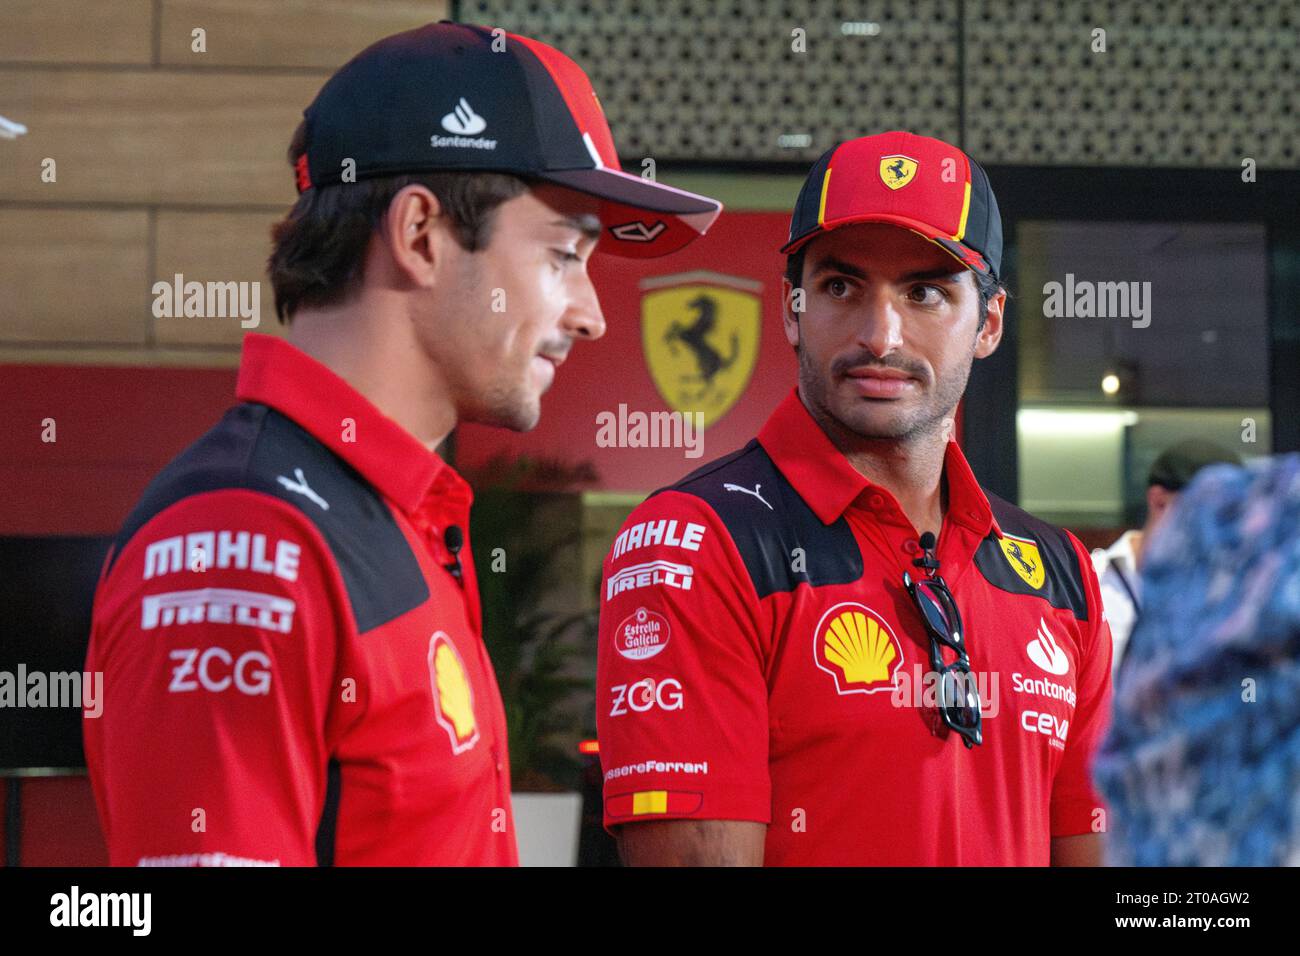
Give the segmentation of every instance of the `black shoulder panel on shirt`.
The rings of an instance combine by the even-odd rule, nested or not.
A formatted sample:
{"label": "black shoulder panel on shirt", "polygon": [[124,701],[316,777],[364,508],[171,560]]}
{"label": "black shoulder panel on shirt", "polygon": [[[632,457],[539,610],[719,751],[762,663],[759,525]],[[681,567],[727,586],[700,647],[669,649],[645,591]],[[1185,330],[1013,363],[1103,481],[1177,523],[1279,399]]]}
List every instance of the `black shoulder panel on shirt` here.
{"label": "black shoulder panel on shirt", "polygon": [[674,485],[656,492],[671,491],[693,495],[705,501],[727,528],[745,564],[758,597],[794,590],[802,582],[815,587],[857,581],[865,571],[861,551],[843,516],[827,527],[783,476],[756,438],[738,451],[699,468]]}
{"label": "black shoulder panel on shirt", "polygon": [[[1065,531],[1039,519],[999,497],[985,492],[993,514],[1005,536],[1001,543],[993,531],[981,543],[975,554],[975,563],[982,576],[993,586],[1013,594],[1042,597],[1055,607],[1071,611],[1079,621],[1088,621],[1087,600],[1078,556]],[[1026,539],[1032,545],[1024,546],[1014,538]]]}
{"label": "black shoulder panel on shirt", "polygon": [[[128,541],[154,516],[183,499],[205,492],[227,489],[246,489],[273,495],[294,506],[314,523],[328,543],[345,585],[358,633],[367,632],[426,602],[430,592],[416,558],[386,505],[364,478],[295,422],[263,404],[245,403],[231,408],[217,425],[174,459],[149,485],[114,542],[114,561]],[[298,469],[310,489],[328,508],[279,481],[298,484]]]}

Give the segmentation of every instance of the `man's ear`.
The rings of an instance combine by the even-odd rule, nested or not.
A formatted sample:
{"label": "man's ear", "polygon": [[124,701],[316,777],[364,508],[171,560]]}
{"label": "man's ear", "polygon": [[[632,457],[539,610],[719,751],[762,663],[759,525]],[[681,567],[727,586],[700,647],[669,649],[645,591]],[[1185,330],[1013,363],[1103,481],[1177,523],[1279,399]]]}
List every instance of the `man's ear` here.
{"label": "man's ear", "polygon": [[1164,513],[1172,502],[1175,493],[1160,485],[1151,485],[1147,487],[1146,498],[1149,515],[1158,517]]}
{"label": "man's ear", "polygon": [[[799,314],[803,311],[805,295],[804,290],[794,287],[788,277],[782,277],[782,307],[783,327],[788,341],[791,347],[798,349],[799,344]],[[798,300],[796,303],[796,292]]]}
{"label": "man's ear", "polygon": [[445,253],[446,243],[454,240],[446,217],[442,215],[439,201],[427,187],[412,183],[398,191],[391,201],[380,228],[380,232],[391,254],[394,270],[402,279],[419,287],[433,286],[436,272]]}
{"label": "man's ear", "polygon": [[988,300],[984,326],[977,335],[974,354],[976,358],[986,358],[996,350],[1001,340],[1004,328],[1004,310],[1006,298],[1006,291],[1000,291]]}

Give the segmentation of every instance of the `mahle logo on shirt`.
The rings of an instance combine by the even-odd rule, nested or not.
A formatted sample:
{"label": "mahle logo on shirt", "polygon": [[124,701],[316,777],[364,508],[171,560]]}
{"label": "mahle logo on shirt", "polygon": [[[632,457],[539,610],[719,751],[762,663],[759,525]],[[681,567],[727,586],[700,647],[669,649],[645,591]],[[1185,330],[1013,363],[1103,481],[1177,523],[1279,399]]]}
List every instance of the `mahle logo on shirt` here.
{"label": "mahle logo on shirt", "polygon": [[1045,582],[1045,571],[1043,561],[1037,543],[1031,538],[1006,534],[997,542],[1011,567],[1028,585],[1039,590]]}
{"label": "mahle logo on shirt", "polygon": [[823,615],[814,632],[814,656],[816,665],[834,677],[838,694],[888,692],[894,689],[904,658],[901,644],[882,616],[862,604],[845,602],[834,606]]}
{"label": "mahle logo on shirt", "polygon": [[428,661],[437,721],[447,732],[451,742],[453,753],[457,755],[472,748],[479,738],[474,711],[472,688],[459,654],[446,632],[438,631],[431,638],[428,655]]}

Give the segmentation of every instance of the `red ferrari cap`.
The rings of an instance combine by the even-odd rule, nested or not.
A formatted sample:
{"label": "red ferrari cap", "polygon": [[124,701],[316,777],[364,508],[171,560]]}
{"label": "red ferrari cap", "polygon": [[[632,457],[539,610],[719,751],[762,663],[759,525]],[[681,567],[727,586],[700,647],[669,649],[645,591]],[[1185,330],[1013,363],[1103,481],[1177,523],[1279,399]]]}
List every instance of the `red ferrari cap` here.
{"label": "red ferrari cap", "polygon": [[674,252],[705,233],[723,208],[718,201],[623,172],[605,116],[587,76],[575,62],[555,48],[534,39],[484,27],[441,22],[384,38],[357,55],[327,81],[305,112],[306,150],[296,166],[298,191],[339,183],[350,159],[356,179],[428,171],[500,171],[555,183],[602,199],[600,214],[606,240],[600,250],[631,257],[652,257]]}
{"label": "red ferrari cap", "polygon": [[940,140],[903,131],[893,131],[843,142],[827,151],[814,165],[799,194],[792,217],[789,239],[780,252],[790,255],[822,232],[844,225],[863,222],[884,222],[904,227],[936,243],[970,269],[998,277],[1002,252],[1002,229],[999,211],[989,182],[982,168],[961,150]]}

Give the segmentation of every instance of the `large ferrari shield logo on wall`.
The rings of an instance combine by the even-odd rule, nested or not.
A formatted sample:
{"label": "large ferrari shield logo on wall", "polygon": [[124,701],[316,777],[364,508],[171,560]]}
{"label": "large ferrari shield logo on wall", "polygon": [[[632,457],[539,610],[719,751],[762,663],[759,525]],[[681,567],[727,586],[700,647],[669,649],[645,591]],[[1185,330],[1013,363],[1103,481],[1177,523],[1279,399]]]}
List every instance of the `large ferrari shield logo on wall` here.
{"label": "large ferrari shield logo on wall", "polygon": [[702,414],[705,428],[717,421],[736,403],[748,385],[757,360],[761,330],[761,282],[704,271],[649,278],[641,282],[642,341],[648,369],[660,395],[673,411]]}

